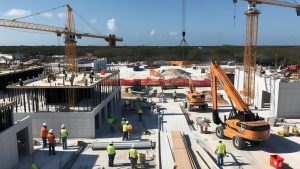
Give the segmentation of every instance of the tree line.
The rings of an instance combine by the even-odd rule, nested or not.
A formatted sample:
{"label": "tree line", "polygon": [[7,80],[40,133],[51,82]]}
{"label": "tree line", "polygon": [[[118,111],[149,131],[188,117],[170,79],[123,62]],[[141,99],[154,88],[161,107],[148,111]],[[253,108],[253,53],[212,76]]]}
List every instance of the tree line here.
{"label": "tree line", "polygon": [[[234,61],[242,64],[244,55],[244,46],[235,46],[225,45],[223,46],[204,46],[200,47],[196,46],[190,46],[183,50],[183,47],[175,46],[121,46],[117,47],[93,46],[77,46],[77,56],[86,56],[107,57],[109,62],[126,61],[147,61],[151,62],[159,60],[190,60],[203,62],[207,62],[211,60]],[[269,65],[292,64],[300,64],[300,46],[257,46],[257,63]],[[0,46],[0,52],[8,54],[17,53],[22,53],[31,56],[41,56],[64,55],[64,46]],[[186,56],[183,55],[185,49],[187,52]]]}

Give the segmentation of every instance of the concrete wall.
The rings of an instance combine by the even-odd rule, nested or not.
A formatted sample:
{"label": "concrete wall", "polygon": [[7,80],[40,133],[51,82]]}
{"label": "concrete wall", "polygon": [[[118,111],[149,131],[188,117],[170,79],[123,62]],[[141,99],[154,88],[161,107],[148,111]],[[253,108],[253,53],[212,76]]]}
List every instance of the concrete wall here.
{"label": "concrete wall", "polygon": [[0,168],[3,169],[9,169],[13,168],[18,164],[19,160],[18,154],[17,139],[17,133],[22,130],[26,128],[28,128],[28,135],[27,137],[29,138],[28,145],[28,150],[30,154],[33,152],[33,145],[32,134],[31,121],[30,117],[28,117],[20,121],[13,126],[0,133]]}
{"label": "concrete wall", "polygon": [[278,98],[277,97],[278,102],[277,107],[277,111],[275,111],[274,115],[279,118],[300,118],[300,83],[298,82],[293,82],[295,83],[289,82],[279,82],[277,86],[279,87]]}
{"label": "concrete wall", "polygon": [[[46,122],[48,126],[48,129],[53,129],[55,135],[58,138],[61,124],[65,124],[65,125],[68,130],[70,138],[95,138],[96,131],[95,130],[95,117],[98,113],[101,118],[102,109],[104,109],[105,117],[106,118],[108,113],[107,104],[119,95],[119,89],[114,91],[104,100],[91,112],[46,112],[24,113],[14,113],[14,119],[16,120],[24,118],[26,116],[31,116],[32,120],[32,129],[33,137],[40,138],[39,131],[43,123]],[[111,111],[115,111],[113,102],[111,105],[112,106]],[[100,126],[102,126],[101,121],[100,122]]]}
{"label": "concrete wall", "polygon": [[39,132],[41,127],[43,123],[46,122],[48,126],[48,129],[53,129],[54,134],[58,137],[59,137],[59,133],[61,124],[65,124],[65,125],[69,132],[69,137],[86,137],[90,138],[94,137],[94,115],[90,112],[40,112],[36,113],[15,113],[14,116],[15,119],[19,119],[23,117],[24,116],[29,115],[32,119],[32,129],[33,137],[37,138],[41,137]]}

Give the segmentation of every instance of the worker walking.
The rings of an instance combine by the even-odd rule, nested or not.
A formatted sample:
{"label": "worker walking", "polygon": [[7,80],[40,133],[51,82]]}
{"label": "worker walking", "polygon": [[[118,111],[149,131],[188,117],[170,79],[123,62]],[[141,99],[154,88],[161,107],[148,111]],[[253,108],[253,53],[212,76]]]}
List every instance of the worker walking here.
{"label": "worker walking", "polygon": [[43,144],[43,148],[47,148],[47,138],[48,132],[47,125],[44,121],[43,125],[40,130],[40,137],[42,138]]}
{"label": "worker walking", "polygon": [[173,97],[175,103],[176,102],[177,94],[175,90],[173,93]]}
{"label": "worker walking", "polygon": [[129,151],[129,157],[131,164],[131,168],[133,169],[137,169],[137,165],[138,155],[137,149],[136,151],[135,146],[136,145],[132,144],[131,149]]}
{"label": "worker walking", "polygon": [[123,125],[123,141],[126,140],[128,140],[128,126],[126,126],[130,123],[127,121],[126,120],[126,124]]}
{"label": "worker walking", "polygon": [[217,147],[215,151],[216,155],[217,153],[217,163],[220,167],[221,166],[224,164],[223,161],[224,156],[226,156],[226,145],[220,140],[218,145],[217,146]]}
{"label": "worker walking", "polygon": [[108,156],[109,162],[108,160],[109,167],[113,167],[114,160],[116,153],[115,148],[113,144],[113,141],[110,141],[110,142],[106,149],[108,154]]}
{"label": "worker walking", "polygon": [[142,108],[139,108],[138,113],[138,117],[139,121],[142,121],[142,116],[143,112]]}
{"label": "worker walking", "polygon": [[56,155],[55,150],[55,134],[54,136],[53,131],[54,130],[50,129],[48,135],[47,136],[49,147],[49,155],[52,155],[50,154],[55,155]]}
{"label": "worker walking", "polygon": [[66,129],[64,124],[62,124],[61,127],[60,133],[60,137],[62,141],[62,144],[63,150],[67,149],[67,139],[68,133],[67,129]]}

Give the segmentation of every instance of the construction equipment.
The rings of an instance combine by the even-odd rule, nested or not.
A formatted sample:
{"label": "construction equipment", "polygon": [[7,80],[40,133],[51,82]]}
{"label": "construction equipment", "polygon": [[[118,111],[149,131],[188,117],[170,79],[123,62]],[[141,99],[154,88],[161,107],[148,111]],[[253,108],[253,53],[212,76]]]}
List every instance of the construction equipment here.
{"label": "construction equipment", "polygon": [[201,93],[197,91],[196,90],[193,85],[191,79],[189,79],[189,84],[190,92],[189,90],[186,96],[185,107],[188,108],[189,111],[193,109],[197,106],[200,108],[198,109],[206,110],[208,106],[208,105],[205,100],[205,94],[201,92]]}
{"label": "construction equipment", "polygon": [[[264,118],[258,116],[258,114],[255,115],[249,108],[248,106],[242,99],[220,66],[214,61],[212,61],[210,66],[212,82],[211,86],[212,94],[212,108],[213,120],[215,124],[219,125],[216,129],[216,134],[218,138],[222,138],[227,137],[232,138],[234,146],[238,149],[244,149],[246,145],[246,142],[250,142],[252,144],[258,144],[262,141],[268,139],[270,135],[270,125],[264,121]],[[224,115],[224,122],[220,119],[218,111],[217,96],[217,80],[227,95],[230,101],[232,108],[228,118]]]}
{"label": "construction equipment", "polygon": [[[49,11],[49,10],[42,12],[38,12],[38,13],[23,17],[11,20],[1,19],[0,20],[0,26],[3,27],[15,28],[24,29],[34,30],[48,32],[56,33],[59,38],[63,33],[65,36],[65,64],[67,65],[66,69],[71,72],[77,72],[77,62],[76,43],[76,39],[81,39],[81,37],[85,37],[96,38],[104,39],[108,42],[109,46],[113,46],[112,47],[116,45],[116,41],[123,41],[123,39],[111,34],[108,36],[86,33],[81,33],[76,31],[75,28],[72,9],[69,4],[60,7],[66,7],[66,23],[64,28],[39,24],[17,21],[18,20],[36,15],[44,13]],[[54,8],[52,9],[56,9],[58,8]],[[81,15],[80,18],[82,19]]]}
{"label": "construction equipment", "polygon": [[[296,3],[292,3],[275,0],[242,0],[248,2],[248,9],[245,13],[246,17],[246,37],[245,41],[244,58],[244,73],[243,94],[243,98],[246,103],[246,104],[251,105],[253,104],[255,89],[255,83],[256,61],[256,48],[257,44],[258,28],[258,17],[260,13],[259,11],[256,7],[257,4],[267,4],[277,6],[287,7],[291,8],[295,8],[297,13],[297,16],[300,16],[300,5]],[[237,0],[233,0],[233,3],[237,4]]]}

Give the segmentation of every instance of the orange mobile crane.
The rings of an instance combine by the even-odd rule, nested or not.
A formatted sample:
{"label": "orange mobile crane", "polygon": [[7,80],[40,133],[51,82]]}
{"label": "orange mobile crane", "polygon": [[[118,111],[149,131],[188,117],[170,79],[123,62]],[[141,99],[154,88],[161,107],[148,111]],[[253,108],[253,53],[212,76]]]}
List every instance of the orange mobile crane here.
{"label": "orange mobile crane", "polygon": [[[63,34],[65,35],[65,64],[67,65],[66,69],[71,72],[77,72],[77,62],[76,43],[77,43],[76,39],[81,39],[81,37],[85,37],[96,38],[105,39],[108,43],[110,47],[112,47],[116,46],[116,41],[123,41],[123,39],[111,34],[108,36],[99,35],[95,34],[85,33],[76,32],[74,22],[72,11],[73,11],[69,4],[60,7],[66,7],[66,23],[64,28],[46,25],[32,23],[17,21],[18,20],[32,16],[36,15],[41,14],[50,10],[45,11],[12,20],[0,19],[0,27],[3,27],[16,28],[34,30],[48,32],[56,33],[58,37],[59,36]],[[55,8],[52,9],[54,9],[61,8],[59,7]]]}
{"label": "orange mobile crane", "polygon": [[[216,134],[218,138],[223,138],[225,137],[232,138],[234,146],[238,149],[244,149],[246,145],[246,142],[250,142],[252,144],[258,144],[262,141],[268,139],[270,135],[270,125],[264,121],[264,118],[258,116],[258,114],[255,115],[249,108],[238,93],[222,69],[216,61],[212,61],[210,66],[211,72],[212,84],[211,82],[212,102],[212,108],[213,120],[215,124],[219,125],[216,129]],[[228,118],[224,117],[224,122],[220,119],[218,111],[217,98],[217,80],[227,95],[230,101],[232,108]]]}

